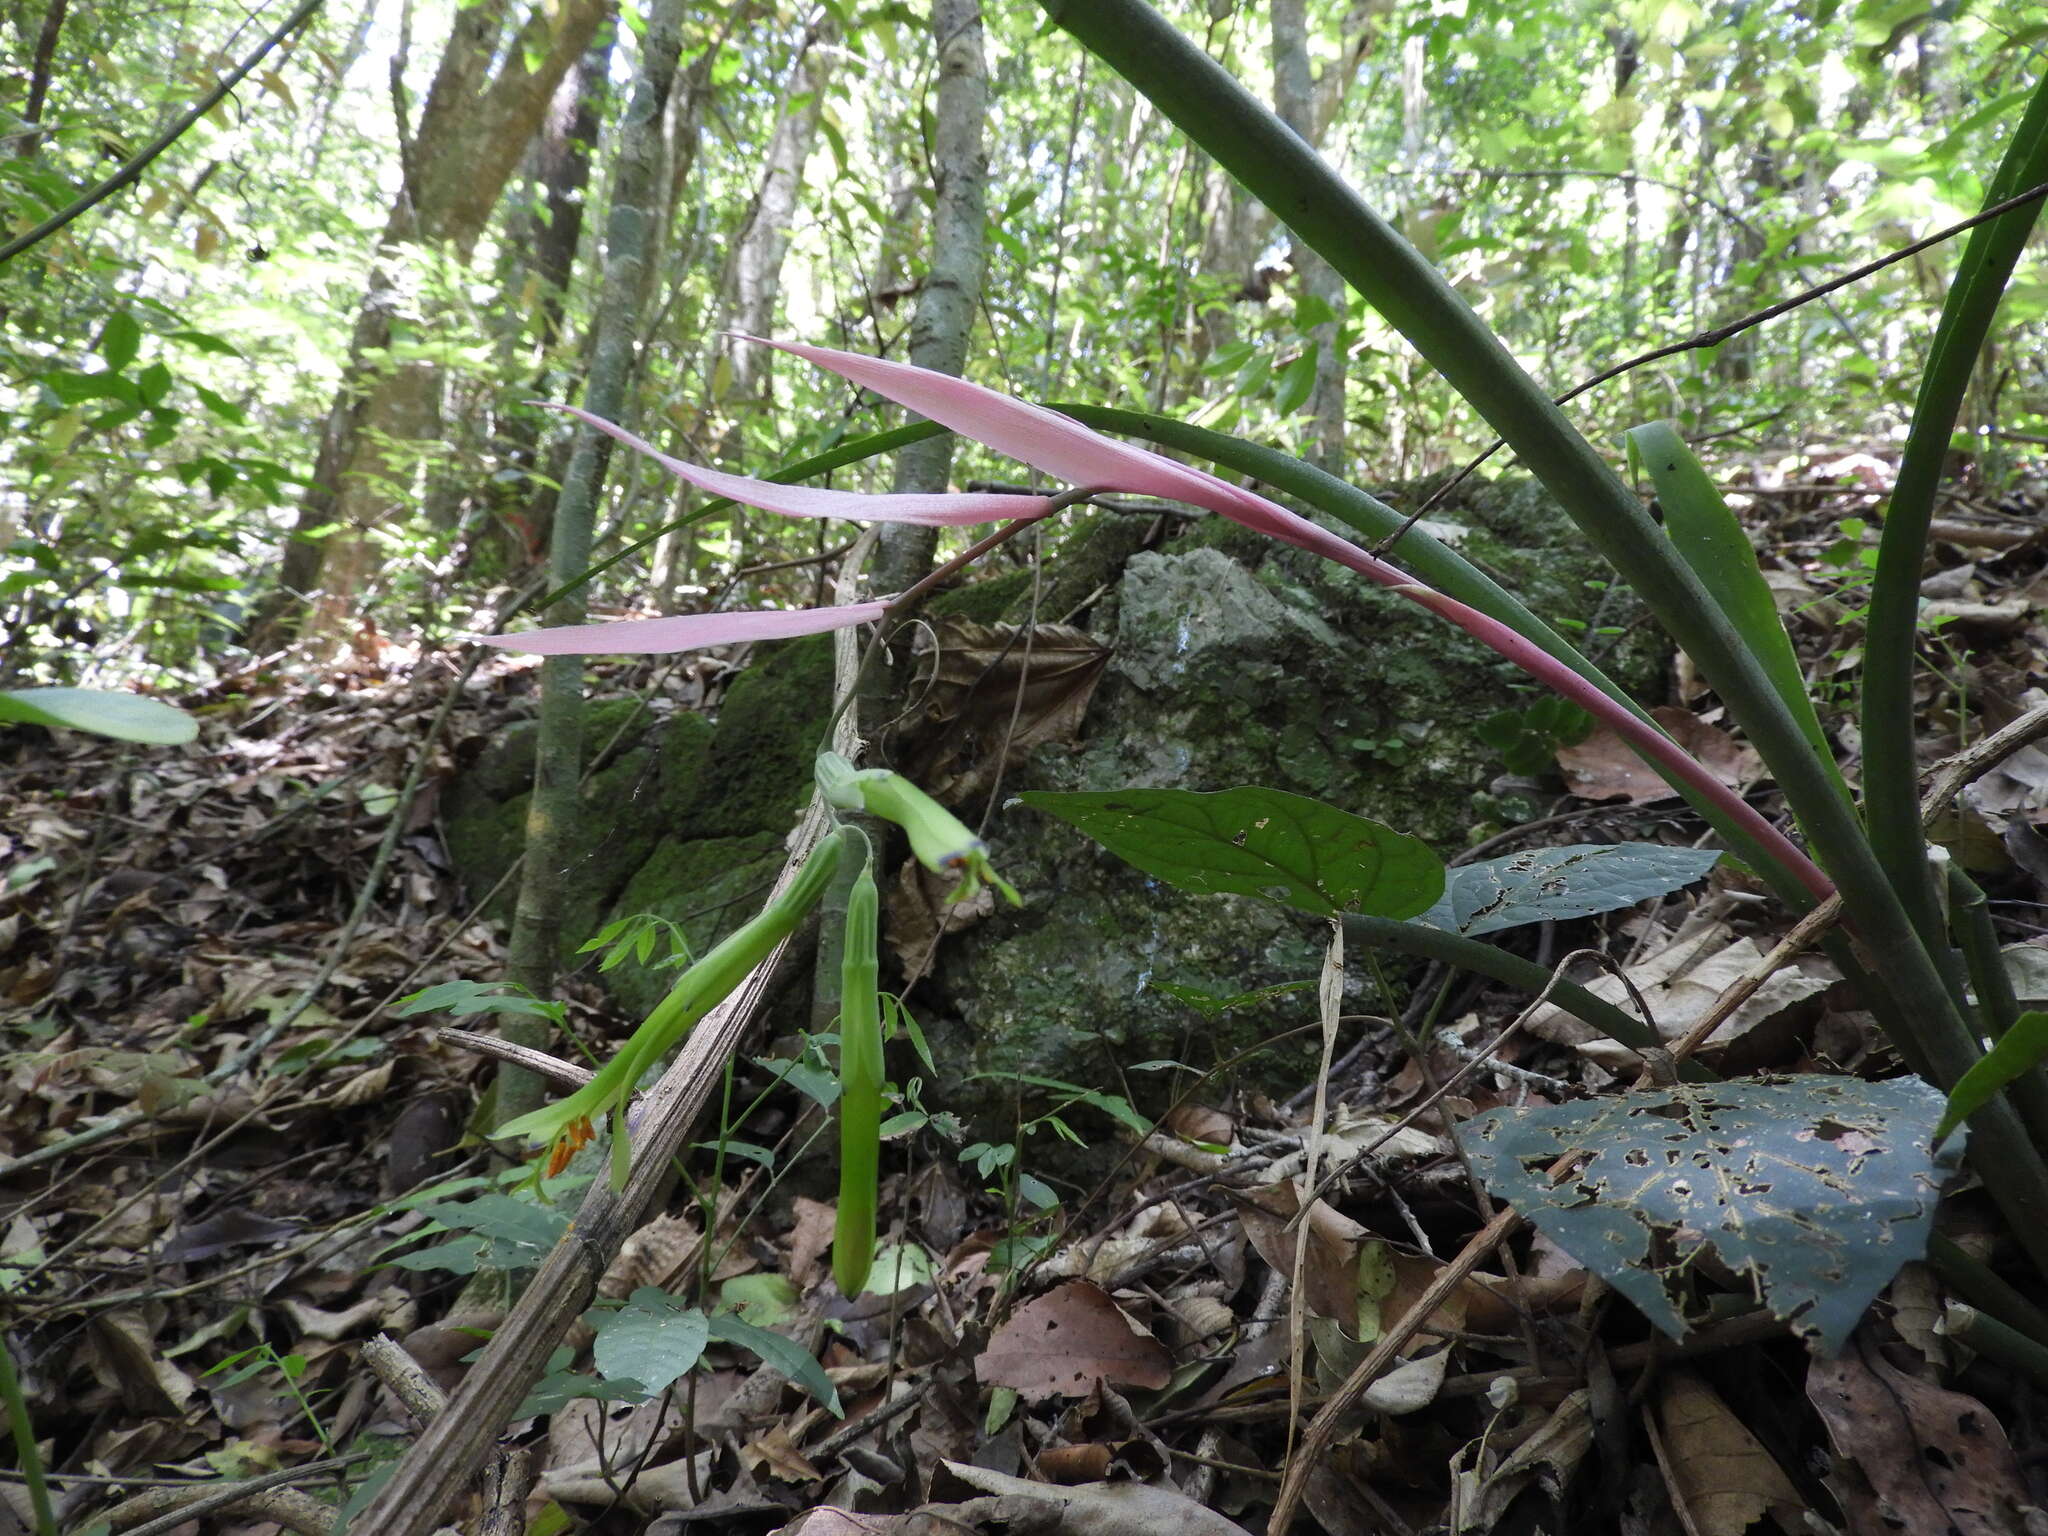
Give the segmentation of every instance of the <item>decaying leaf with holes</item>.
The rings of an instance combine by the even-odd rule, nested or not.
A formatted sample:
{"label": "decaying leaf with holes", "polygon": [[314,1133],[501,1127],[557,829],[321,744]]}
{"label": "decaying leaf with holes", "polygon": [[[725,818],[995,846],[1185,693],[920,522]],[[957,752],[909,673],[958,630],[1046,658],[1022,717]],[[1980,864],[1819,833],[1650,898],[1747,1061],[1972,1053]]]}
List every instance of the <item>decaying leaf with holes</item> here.
{"label": "decaying leaf with holes", "polygon": [[1102,1287],[1079,1280],[1063,1283],[1019,1309],[995,1334],[975,1364],[981,1383],[1011,1387],[1028,1400],[1053,1396],[1083,1397],[1099,1382],[1157,1390],[1171,1380],[1171,1354],[1154,1336],[1137,1328]]}
{"label": "decaying leaf with holes", "polygon": [[[1919,1078],[1872,1083],[1840,1077],[1807,1075],[1633,1093],[1593,1104],[1488,1111],[1465,1127],[1468,1153],[1485,1185],[1676,1338],[1687,1328],[1673,1291],[1703,1250],[1753,1282],[1764,1304],[1826,1354],[1838,1353],[1867,1306],[1903,1264],[1924,1256],[1941,1187],[1960,1165],[1961,1149],[1952,1143],[1931,1154],[1929,1142],[1945,1100]],[[1554,1185],[1545,1170],[1575,1149],[1583,1156],[1576,1172]]]}
{"label": "decaying leaf with holes", "polygon": [[1958,1536],[1995,1536],[2034,1527],[2024,1513],[2031,1500],[2018,1462],[1996,1417],[1978,1399],[1922,1381],[1897,1370],[1869,1349],[1809,1365],[1806,1396],[1822,1417],[1838,1460],[1827,1481],[1841,1503],[1851,1533],[1943,1531]]}

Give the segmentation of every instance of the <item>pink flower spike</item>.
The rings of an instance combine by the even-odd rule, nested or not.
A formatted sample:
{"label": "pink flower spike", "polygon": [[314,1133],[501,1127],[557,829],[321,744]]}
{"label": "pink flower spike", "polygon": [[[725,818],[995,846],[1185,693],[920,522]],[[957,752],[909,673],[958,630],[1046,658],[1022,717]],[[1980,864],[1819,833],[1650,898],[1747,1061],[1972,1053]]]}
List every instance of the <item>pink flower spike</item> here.
{"label": "pink flower spike", "polygon": [[1104,437],[1069,418],[961,379],[910,365],[831,349],[748,336],[741,338],[797,355],[972,439],[1077,487],[1121,490],[1182,501],[1215,509],[1213,487],[1224,484],[1174,461]]}
{"label": "pink flower spike", "polygon": [[1583,707],[1738,823],[1819,900],[1832,894],[1833,885],[1798,847],[1674,742],[1512,629],[1426,586],[1342,536],[1263,497],[1206,472],[1102,436],[1072,419],[954,377],[905,364],[820,347],[742,337],[809,360],[953,430],[1079,487],[1150,494],[1205,508],[1254,530],[1337,562],[1449,620],[1558,693]]}
{"label": "pink flower spike", "polygon": [[779,639],[831,631],[879,620],[888,606],[880,601],[803,610],[748,610],[580,625],[474,637],[476,642],[506,650],[544,655],[664,654],[729,643]]}
{"label": "pink flower spike", "polygon": [[963,526],[1046,515],[1050,498],[1006,493],[899,493],[869,494],[763,481],[688,463],[663,453],[635,434],[580,408],[543,402],[532,402],[572,416],[661,464],[673,475],[701,489],[753,507],[790,516],[908,523],[934,527]]}

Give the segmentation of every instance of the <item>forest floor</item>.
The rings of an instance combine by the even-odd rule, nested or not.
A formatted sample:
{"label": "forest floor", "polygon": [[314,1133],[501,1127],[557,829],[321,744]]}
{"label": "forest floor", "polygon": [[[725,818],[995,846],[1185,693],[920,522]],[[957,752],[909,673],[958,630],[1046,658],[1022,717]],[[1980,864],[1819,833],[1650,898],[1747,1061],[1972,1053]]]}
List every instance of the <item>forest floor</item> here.
{"label": "forest floor", "polygon": [[[2042,1380],[1972,1353],[1943,1327],[1943,1283],[1917,1263],[1890,1280],[1841,1354],[1819,1360],[1737,1273],[1701,1257],[1685,1281],[1697,1326],[1676,1342],[1542,1234],[1480,1244],[1470,1279],[1452,1264],[1498,1212],[1462,1163],[1453,1128],[1494,1105],[1562,1103],[1628,1087],[1642,1064],[1489,986],[1457,991],[1422,1051],[1381,1022],[1344,1019],[1315,1140],[1316,1083],[1286,1101],[1196,1100],[1143,1140],[1103,1146],[1097,1198],[1072,1208],[1022,1285],[991,1260],[1009,1235],[1002,1206],[951,1156],[887,1163],[881,1222],[904,1247],[894,1294],[840,1298],[824,1261],[833,1218],[818,1181],[695,1154],[697,1192],[644,1215],[599,1290],[620,1303],[649,1287],[721,1301],[801,1346],[824,1370],[791,1376],[721,1339],[669,1390],[606,1393],[590,1370],[592,1327],[572,1327],[515,1436],[531,1457],[497,1483],[495,1514],[531,1531],[1233,1531],[1264,1528],[1286,1465],[1305,1465],[1305,1512],[1333,1535],[1502,1528],[1732,1536],[1763,1520],[1783,1531],[2040,1531],[2048,1499]],[[449,660],[383,648],[330,670],[249,677],[202,699],[199,744],[143,750],[26,729],[0,734],[0,1020],[8,1036],[0,1127],[0,1248],[8,1337],[64,1531],[324,1531],[420,1427],[403,1362],[370,1368],[365,1341],[389,1335],[444,1393],[509,1303],[469,1271],[532,1268],[569,1206],[461,1218],[455,1201],[505,1184],[507,1165],[465,1132],[493,1066],[400,1001],[430,983],[502,983],[505,941],[465,897],[436,834],[436,796],[468,749],[530,711],[532,672],[514,664],[479,669],[430,746],[428,730],[458,677]],[[1928,579],[1923,714],[1929,762],[2042,704],[2048,673],[2048,506],[1983,494],[1946,506]],[[1680,1028],[1757,967],[1790,925],[1732,876],[1701,895],[1519,934],[1516,944],[1545,963],[1598,947]],[[1747,498],[1811,678],[1847,693],[1854,683],[1860,518],[1884,490],[1888,466],[1860,456]],[[2048,753],[2029,747],[1982,780],[1941,837],[1988,887],[2029,996],[2048,996]],[[1869,1018],[1844,1003],[1825,960],[1787,962],[1700,1053],[1723,1072],[1896,1072]],[[1598,738],[1564,755],[1554,812],[1604,805],[1606,836],[1671,836],[1672,813]],[[1304,1461],[1300,1429],[1426,1291],[1422,1325],[1357,1407],[1330,1406]],[[749,1137],[815,1131],[821,1116],[789,1088],[743,1072],[737,1088],[772,1092]],[[1989,1208],[1963,1183],[1944,1202],[1942,1231],[1996,1264]],[[586,967],[562,992],[579,1037],[620,1032]],[[1344,1176],[1297,1222],[1309,1153]],[[22,1484],[7,1473],[0,1522],[34,1529]],[[1681,674],[1676,698],[1711,735],[1719,712]],[[469,1493],[450,1518],[479,1519],[485,1495]],[[1539,823],[1511,848],[1559,840]]]}

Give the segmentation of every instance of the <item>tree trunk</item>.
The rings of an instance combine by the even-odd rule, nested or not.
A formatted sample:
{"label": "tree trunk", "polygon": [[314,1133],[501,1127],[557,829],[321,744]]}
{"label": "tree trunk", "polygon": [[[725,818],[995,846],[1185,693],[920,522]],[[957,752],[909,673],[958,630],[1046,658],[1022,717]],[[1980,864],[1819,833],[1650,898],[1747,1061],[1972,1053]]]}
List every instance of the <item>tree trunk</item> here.
{"label": "tree trunk", "polygon": [[[772,330],[783,268],[801,190],[803,170],[816,137],[826,86],[826,69],[814,35],[805,39],[792,73],[791,88],[770,140],[761,181],[749,219],[736,242],[730,274],[728,296],[732,327],[745,334],[762,335]],[[726,352],[730,382],[724,397],[731,418],[768,401],[770,354],[765,349],[740,342]],[[737,433],[728,433],[720,454],[725,458],[738,449]]]}
{"label": "tree trunk", "polygon": [[[410,505],[414,458],[437,418],[438,379],[427,364],[389,365],[384,358],[399,331],[399,272],[416,247],[446,245],[465,263],[563,76],[588,45],[609,7],[609,0],[564,0],[552,13],[537,5],[510,38],[505,36],[510,0],[480,0],[459,12],[411,143],[401,148],[404,182],[386,226],[337,396],[325,423],[312,484],[301,503],[294,535],[283,556],[280,595],[266,606],[265,619],[277,621],[294,597],[315,597],[314,625],[330,639],[343,629],[357,588],[376,560],[372,533]],[[322,540],[307,537],[321,529],[334,530]]]}
{"label": "tree trunk", "polygon": [[[908,361],[919,366],[956,376],[962,373],[984,279],[987,160],[983,144],[987,102],[987,81],[980,0],[933,0],[931,21],[938,68],[933,166],[936,182],[929,266],[919,290]],[[883,527],[874,569],[876,591],[902,591],[930,570],[938,530],[893,523]],[[896,492],[946,490],[954,452],[954,437],[942,434],[899,450],[893,477]]]}
{"label": "tree trunk", "polygon": [[[55,52],[68,9],[68,0],[49,0],[37,38],[31,63],[29,87],[21,113],[24,123],[40,126],[51,80]],[[40,144],[41,134],[31,129],[22,133],[15,145],[15,154],[23,159],[33,156]]]}
{"label": "tree trunk", "polygon": [[[584,407],[608,420],[622,417],[648,288],[643,273],[664,198],[662,123],[680,55],[684,0],[655,0],[641,44],[641,70],[622,125],[608,213],[594,346]],[[510,976],[538,996],[550,993],[561,954],[562,875],[577,853],[583,735],[583,662],[577,656],[544,659],[535,780],[526,827],[526,846],[509,955]],[[579,429],[554,513],[550,554],[550,583],[561,587],[588,566],[595,515],[613,439],[586,427]],[[538,1104],[540,1084],[522,1068],[500,1071],[496,1108],[499,1123]],[[576,624],[586,616],[580,588],[546,611],[551,624]],[[507,1039],[542,1046],[540,1021],[508,1016],[500,1029]]]}
{"label": "tree trunk", "polygon": [[[1314,380],[1307,404],[1312,426],[1308,460],[1333,475],[1343,476],[1345,457],[1345,360],[1340,352],[1339,331],[1345,304],[1345,284],[1326,260],[1297,241],[1290,255],[1303,294],[1329,308],[1332,317],[1310,327],[1307,337],[1315,349]],[[1276,113],[1308,143],[1317,131],[1315,89],[1310,65],[1304,0],[1271,0],[1270,27]]]}
{"label": "tree trunk", "polygon": [[[1263,302],[1270,292],[1270,280],[1259,271],[1259,261],[1271,241],[1276,219],[1272,212],[1245,194],[1232,178],[1211,167],[1204,197],[1211,211],[1204,239],[1201,270],[1237,280],[1236,299]],[[1306,93],[1307,107],[1299,122],[1280,107],[1276,64],[1276,110],[1312,145],[1321,147],[1371,48],[1379,0],[1352,0],[1340,25],[1343,48],[1338,58],[1325,66]],[[1207,345],[1212,349],[1233,338],[1236,328],[1227,310],[1211,307],[1201,317]]]}
{"label": "tree trunk", "polygon": [[[915,365],[957,376],[962,374],[985,275],[985,219],[988,166],[984,143],[988,87],[980,0],[932,0],[931,31],[938,65],[932,162],[935,181],[930,258],[918,294],[908,360]],[[931,569],[938,530],[889,523],[881,528],[873,568],[875,590],[888,594],[906,589]],[[825,895],[814,979],[813,1016],[816,1027],[826,1027],[838,1008],[842,915],[855,873],[849,864]],[[898,492],[943,492],[949,485],[954,448],[952,434],[942,434],[898,450],[892,487]],[[859,680],[863,691],[857,702],[864,735],[891,712],[892,681],[882,668],[875,676]],[[864,818],[866,832],[879,852],[887,847],[888,826],[876,819]]]}
{"label": "tree trunk", "polygon": [[[568,289],[582,235],[592,153],[609,97],[609,72],[613,41],[607,28],[558,86],[535,146],[533,177],[546,202],[523,217],[524,234],[511,243],[528,257],[511,268],[513,283],[533,286],[533,396],[552,399],[562,372],[556,365]],[[540,433],[537,413],[529,411],[500,418],[499,453],[504,464],[523,473],[501,493],[493,528],[506,551],[508,568],[522,568],[548,546],[559,481],[565,471],[567,447],[545,475],[536,477]],[[509,306],[515,317],[524,306],[516,294]]]}

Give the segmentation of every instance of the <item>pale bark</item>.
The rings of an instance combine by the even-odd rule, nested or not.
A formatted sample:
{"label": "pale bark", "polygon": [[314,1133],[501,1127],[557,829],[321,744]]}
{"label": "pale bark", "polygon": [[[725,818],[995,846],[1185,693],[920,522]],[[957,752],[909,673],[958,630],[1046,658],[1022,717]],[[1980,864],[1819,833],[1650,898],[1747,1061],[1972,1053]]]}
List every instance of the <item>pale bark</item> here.
{"label": "pale bark", "polygon": [[[814,37],[806,39],[792,75],[791,88],[770,139],[761,179],[749,218],[736,243],[729,274],[728,297],[732,328],[754,336],[771,332],[780,291],[780,278],[798,208],[804,167],[816,138],[828,78],[825,62]],[[771,355],[763,348],[741,343],[727,351],[730,385],[723,403],[732,417],[767,401]],[[728,450],[737,441],[729,435]]]}
{"label": "pale bark", "polygon": [[[535,399],[553,399],[563,373],[554,356],[561,341],[568,289],[582,238],[592,155],[610,94],[609,71],[613,40],[606,29],[559,85],[533,148],[531,177],[544,202],[521,216],[507,255],[508,312],[519,327],[530,289],[536,315],[530,347],[533,355],[531,393]],[[526,472],[499,494],[493,522],[511,567],[533,560],[548,544],[558,485],[565,470],[569,444],[563,441],[544,474],[537,477],[539,438],[538,414],[528,411],[500,418],[498,456],[507,466]]]}
{"label": "pale bark", "polygon": [[[318,595],[314,623],[330,638],[346,627],[352,597],[376,561],[371,531],[406,513],[413,501],[414,460],[437,420],[438,380],[425,364],[388,365],[383,361],[402,307],[400,273],[417,247],[445,246],[466,263],[561,78],[586,47],[609,8],[609,0],[564,0],[551,10],[536,5],[508,38],[508,0],[481,0],[459,11],[405,158],[406,181],[387,221],[375,269],[352,335],[349,362],[325,425],[311,486],[301,503],[294,540],[284,550],[280,598],[269,607],[272,618],[296,595]],[[336,531],[318,543],[300,537],[325,527]]]}
{"label": "pale bark", "polygon": [[[918,292],[907,360],[918,366],[956,376],[963,372],[984,279],[988,163],[984,146],[988,85],[980,0],[933,0],[929,21],[937,67],[931,164],[935,182],[929,258]],[[872,568],[875,591],[894,593],[907,589],[931,569],[938,531],[891,523],[882,527]],[[853,876],[851,861],[824,897],[813,993],[813,1021],[821,1028],[836,1013],[839,996],[840,922]],[[939,492],[948,489],[954,451],[953,435],[941,434],[898,450],[892,483],[896,492]],[[859,680],[864,690],[857,703],[865,734],[892,711],[887,669],[877,668],[875,676]],[[866,828],[878,851],[887,848],[888,827],[867,817]]]}
{"label": "pale bark", "polygon": [[[962,373],[986,271],[985,233],[988,163],[983,144],[988,88],[980,0],[933,0],[931,24],[938,65],[932,162],[936,181],[929,264],[919,290],[908,361],[953,376]],[[874,568],[877,591],[894,592],[908,587],[930,569],[937,531],[897,524],[884,527]],[[893,484],[896,491],[942,491],[947,488],[954,451],[954,437],[944,433],[899,451]]]}
{"label": "pale bark", "polygon": [[[662,125],[680,54],[684,0],[657,0],[648,13],[638,79],[621,128],[605,232],[605,250],[585,408],[612,421],[622,418],[648,289],[644,269],[666,201]],[[583,739],[583,662],[567,655],[544,660],[536,767],[509,959],[511,977],[541,997],[550,993],[561,955],[563,875],[577,855]],[[550,555],[551,586],[566,585],[589,564],[595,513],[614,440],[591,429],[579,429],[554,513]],[[501,1070],[496,1108],[500,1122],[537,1104],[540,1083],[522,1068]],[[580,588],[552,605],[544,615],[550,624],[580,624],[586,615]],[[499,1032],[517,1044],[546,1045],[540,1021],[508,1017]]]}
{"label": "pale bark", "polygon": [[[1272,242],[1278,220],[1272,212],[1247,196],[1226,174],[1211,168],[1204,196],[1210,213],[1204,237],[1201,270],[1236,280],[1235,298],[1264,302],[1271,291],[1270,279],[1259,268],[1259,260]],[[1287,119],[1310,144],[1321,149],[1376,37],[1375,18],[1387,8],[1382,0],[1352,0],[1340,25],[1341,52],[1317,74],[1309,91],[1304,122]],[[1236,330],[1227,312],[1210,309],[1203,320],[1207,342],[1212,348],[1230,339]]]}
{"label": "pale bark", "polygon": [[[1314,381],[1307,405],[1311,424],[1309,459],[1319,467],[1341,478],[1345,462],[1345,361],[1339,349],[1339,325],[1345,306],[1345,284],[1328,262],[1297,240],[1290,255],[1302,292],[1327,304],[1336,318],[1311,326],[1307,337],[1316,350]],[[1305,139],[1317,130],[1316,92],[1310,63],[1304,0],[1271,0],[1270,18],[1275,107],[1279,117]]]}

